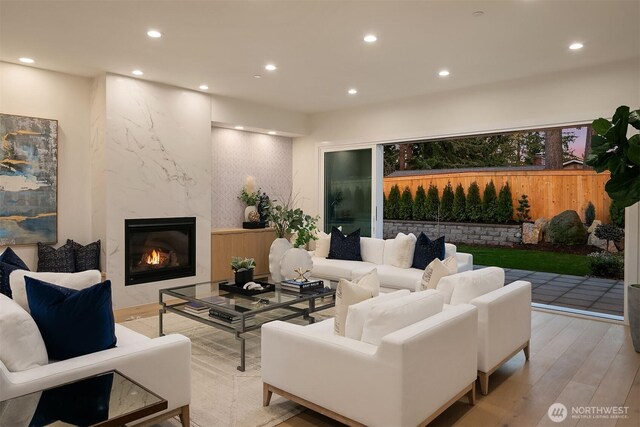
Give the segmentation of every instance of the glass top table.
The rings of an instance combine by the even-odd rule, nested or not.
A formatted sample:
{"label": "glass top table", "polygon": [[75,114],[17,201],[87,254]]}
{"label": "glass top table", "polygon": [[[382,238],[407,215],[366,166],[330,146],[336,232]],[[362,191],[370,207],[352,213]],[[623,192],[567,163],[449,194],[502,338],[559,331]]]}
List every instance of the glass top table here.
{"label": "glass top table", "polygon": [[307,292],[296,292],[283,289],[276,283],[272,291],[253,295],[246,295],[221,289],[219,283],[206,282],[163,289],[159,290],[159,335],[164,335],[163,314],[170,312],[234,334],[240,345],[240,363],[238,370],[245,371],[245,342],[244,333],[259,329],[262,324],[276,320],[284,321],[300,317],[312,324],[316,320],[309,314],[335,306],[335,290],[327,287]]}
{"label": "glass top table", "polygon": [[0,425],[59,426],[98,426],[102,427],[121,426],[167,409],[168,405],[167,401],[124,375],[116,371],[111,371],[0,402]]}

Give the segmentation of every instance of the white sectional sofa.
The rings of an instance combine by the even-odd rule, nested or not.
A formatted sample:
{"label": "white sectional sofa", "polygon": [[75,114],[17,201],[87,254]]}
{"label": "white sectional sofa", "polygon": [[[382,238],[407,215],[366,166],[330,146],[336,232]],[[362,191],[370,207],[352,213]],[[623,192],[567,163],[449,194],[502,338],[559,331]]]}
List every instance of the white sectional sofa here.
{"label": "white sectional sofa", "polygon": [[[342,278],[349,280],[356,278],[376,268],[379,276],[382,292],[399,289],[415,290],[425,270],[413,268],[401,268],[390,264],[395,249],[395,239],[383,239],[363,237],[360,240],[361,254],[363,261],[351,261],[332,259],[316,256],[315,252],[312,252],[313,269],[311,273],[311,277],[336,281]],[[445,257],[455,256],[457,261],[457,272],[473,270],[473,255],[465,253],[458,253],[455,245],[445,242]]]}

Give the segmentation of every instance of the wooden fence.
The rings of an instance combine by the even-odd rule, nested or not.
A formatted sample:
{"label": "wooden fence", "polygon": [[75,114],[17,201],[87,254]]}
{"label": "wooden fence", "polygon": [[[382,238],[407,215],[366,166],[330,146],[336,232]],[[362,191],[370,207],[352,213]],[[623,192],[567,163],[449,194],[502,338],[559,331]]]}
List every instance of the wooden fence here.
{"label": "wooden fence", "polygon": [[396,177],[384,177],[384,193],[388,196],[390,188],[397,184],[401,191],[408,186],[414,196],[417,188],[421,184],[427,191],[430,184],[437,185],[440,197],[445,186],[450,182],[453,187],[454,191],[458,183],[462,184],[466,194],[471,183],[475,181],[479,185],[481,196],[487,183],[493,179],[497,193],[507,181],[511,187],[515,214],[519,199],[523,193],[528,196],[530,207],[530,215],[533,220],[542,217],[550,218],[565,210],[575,210],[584,221],[584,212],[589,200],[593,203],[596,209],[596,218],[606,222],[610,221],[609,209],[611,200],[603,189],[609,178],[608,172],[598,174],[591,170],[542,170],[540,171],[481,171]]}

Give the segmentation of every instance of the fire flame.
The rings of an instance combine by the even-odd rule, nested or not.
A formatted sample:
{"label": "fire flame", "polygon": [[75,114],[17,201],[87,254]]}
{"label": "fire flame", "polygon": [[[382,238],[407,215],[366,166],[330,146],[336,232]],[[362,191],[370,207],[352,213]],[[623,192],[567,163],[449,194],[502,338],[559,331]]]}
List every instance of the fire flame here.
{"label": "fire flame", "polygon": [[160,264],[160,253],[154,249],[153,249],[151,253],[147,255],[146,262],[148,264],[152,265],[156,265]]}

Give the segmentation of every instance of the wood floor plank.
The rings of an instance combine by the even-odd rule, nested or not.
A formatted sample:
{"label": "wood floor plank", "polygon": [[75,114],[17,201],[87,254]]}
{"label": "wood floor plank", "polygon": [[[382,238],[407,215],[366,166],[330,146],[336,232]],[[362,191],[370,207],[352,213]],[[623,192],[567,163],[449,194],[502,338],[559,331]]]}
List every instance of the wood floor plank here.
{"label": "wood floor plank", "polygon": [[640,425],[640,369],[636,374],[636,375],[631,388],[624,405],[627,409],[627,417],[620,420],[616,423],[616,427],[636,427]]}
{"label": "wood floor plank", "polygon": [[606,334],[598,345],[580,368],[574,377],[573,381],[587,385],[597,387],[600,383],[606,372],[618,353],[623,344],[625,331],[624,328],[616,325],[611,325]]}

